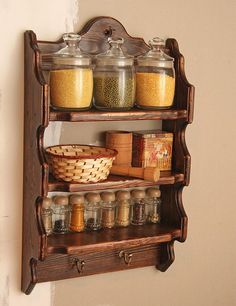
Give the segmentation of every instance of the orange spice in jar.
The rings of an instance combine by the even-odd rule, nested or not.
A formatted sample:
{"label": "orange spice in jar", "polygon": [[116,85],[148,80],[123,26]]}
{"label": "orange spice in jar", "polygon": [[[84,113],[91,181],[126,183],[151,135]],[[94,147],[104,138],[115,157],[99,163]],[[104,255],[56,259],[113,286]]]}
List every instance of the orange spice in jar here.
{"label": "orange spice in jar", "polygon": [[70,196],[70,204],[72,208],[71,209],[71,214],[70,227],[69,225],[70,230],[77,232],[81,232],[83,231],[85,227],[84,214],[84,201],[85,203],[84,196],[82,195],[74,195]]}

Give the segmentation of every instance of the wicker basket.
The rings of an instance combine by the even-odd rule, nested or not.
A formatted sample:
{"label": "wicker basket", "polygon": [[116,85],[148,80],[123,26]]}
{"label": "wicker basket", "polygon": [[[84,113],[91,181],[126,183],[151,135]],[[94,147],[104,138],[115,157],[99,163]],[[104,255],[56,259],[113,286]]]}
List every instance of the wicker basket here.
{"label": "wicker basket", "polygon": [[59,145],[57,146],[51,146],[46,149],[46,153],[50,168],[50,170],[55,178],[68,182],[83,183],[92,183],[101,181],[106,179],[108,175],[114,159],[117,154],[116,150],[99,147],[95,146],[79,145]]}

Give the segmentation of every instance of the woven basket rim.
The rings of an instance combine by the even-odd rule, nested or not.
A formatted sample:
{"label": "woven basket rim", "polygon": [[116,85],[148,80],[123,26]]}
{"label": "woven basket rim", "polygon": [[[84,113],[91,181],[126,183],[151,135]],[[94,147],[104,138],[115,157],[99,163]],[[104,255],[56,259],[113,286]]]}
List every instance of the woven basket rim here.
{"label": "woven basket rim", "polygon": [[[118,153],[118,151],[114,149],[106,148],[107,147],[89,145],[73,144],[59,144],[61,145],[56,145],[47,147],[45,150],[46,154],[49,155],[62,158],[69,159],[94,159],[106,157],[109,158],[115,157]],[[60,147],[71,147],[69,146],[82,147],[99,148],[110,151],[98,154],[91,155],[75,156],[62,155],[57,153],[54,153],[47,150],[50,150],[51,148]]]}

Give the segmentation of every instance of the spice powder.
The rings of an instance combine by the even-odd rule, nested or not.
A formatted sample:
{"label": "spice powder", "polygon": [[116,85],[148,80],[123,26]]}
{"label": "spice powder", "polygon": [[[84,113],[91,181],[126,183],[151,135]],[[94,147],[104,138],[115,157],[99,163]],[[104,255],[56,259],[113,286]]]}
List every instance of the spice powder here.
{"label": "spice powder", "polygon": [[89,108],[91,103],[93,90],[93,75],[91,69],[85,69],[79,68],[77,69],[51,70],[50,74],[50,92],[51,104],[56,107],[67,108],[83,108],[81,109]]}
{"label": "spice powder", "polygon": [[174,96],[175,86],[175,78],[167,75],[168,74],[136,72],[136,103],[141,106],[150,107],[169,107],[172,105]]}

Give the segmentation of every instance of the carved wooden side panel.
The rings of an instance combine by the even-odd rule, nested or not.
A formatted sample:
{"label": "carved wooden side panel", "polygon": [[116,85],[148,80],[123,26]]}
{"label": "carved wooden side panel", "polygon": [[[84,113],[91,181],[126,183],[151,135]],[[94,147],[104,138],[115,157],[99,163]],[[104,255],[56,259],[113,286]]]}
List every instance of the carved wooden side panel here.
{"label": "carved wooden side panel", "polygon": [[24,128],[24,174],[23,197],[23,235],[22,286],[22,290],[28,294],[30,293],[37,279],[34,274],[36,262],[40,256],[41,251],[39,242],[42,237],[38,231],[36,213],[36,205],[38,198],[46,193],[46,189],[45,179],[47,176],[47,166],[44,162],[42,147],[43,137],[43,126],[47,125],[48,118],[48,114],[45,103],[47,95],[47,86],[44,82],[38,66],[39,60],[39,52],[37,46],[36,36],[31,31],[25,32],[25,105]]}
{"label": "carved wooden side panel", "polygon": [[[186,79],[184,67],[184,58],[179,51],[178,42],[174,39],[168,39],[166,45],[170,52],[169,53],[175,60],[176,84],[174,106],[177,109],[183,109],[187,110],[188,114],[187,118],[183,118],[175,120],[164,120],[162,126],[163,130],[174,133],[173,152],[173,160],[172,167],[175,172],[184,173],[184,181],[175,185],[161,186],[163,203],[162,212],[163,219],[172,224],[174,224],[181,229],[181,235],[178,240],[181,242],[185,241],[187,234],[187,227],[188,219],[183,206],[182,199],[182,193],[184,186],[188,185],[190,180],[190,175],[191,159],[185,140],[185,131],[188,124],[192,122],[193,117],[194,88]],[[159,269],[164,272],[174,260],[174,246],[173,241],[162,245],[161,260],[162,263]]]}

